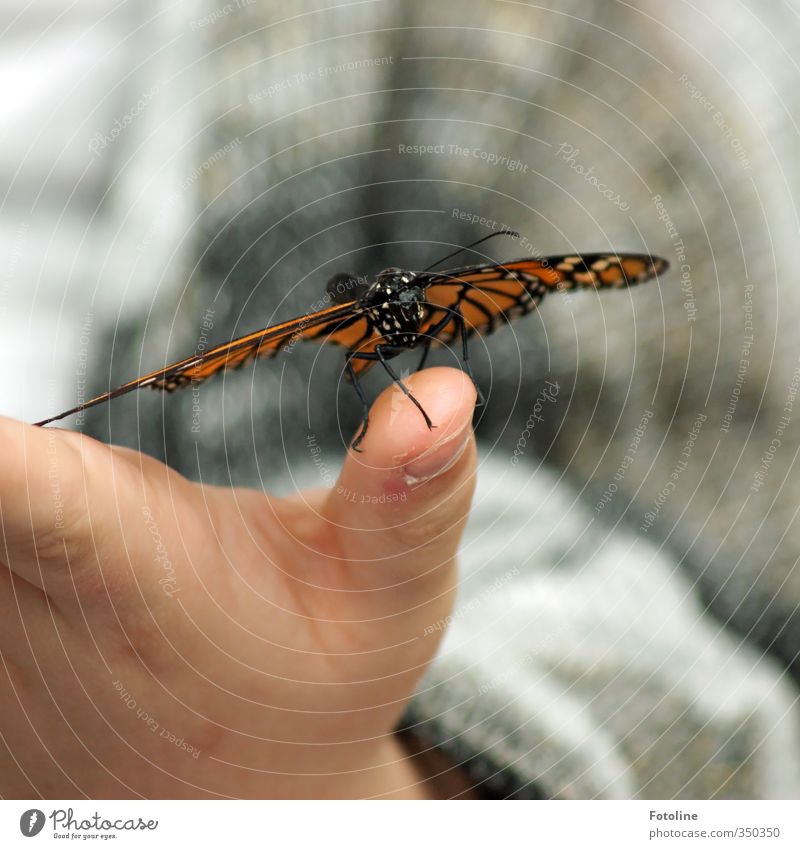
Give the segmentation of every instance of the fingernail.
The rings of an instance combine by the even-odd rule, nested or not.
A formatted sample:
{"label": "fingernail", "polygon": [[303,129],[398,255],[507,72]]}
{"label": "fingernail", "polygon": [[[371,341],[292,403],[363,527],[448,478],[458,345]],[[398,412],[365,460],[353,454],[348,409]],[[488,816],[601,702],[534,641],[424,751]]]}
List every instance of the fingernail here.
{"label": "fingernail", "polygon": [[442,474],[451,468],[458,460],[466,448],[471,436],[471,428],[469,424],[461,430],[436,443],[416,458],[404,465],[404,480],[407,486],[417,486],[430,480]]}

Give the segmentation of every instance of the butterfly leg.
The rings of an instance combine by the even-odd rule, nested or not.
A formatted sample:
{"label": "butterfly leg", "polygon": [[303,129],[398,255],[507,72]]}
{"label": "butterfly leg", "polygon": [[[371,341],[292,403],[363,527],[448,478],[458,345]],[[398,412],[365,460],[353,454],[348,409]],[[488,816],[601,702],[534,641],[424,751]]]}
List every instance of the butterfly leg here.
{"label": "butterfly leg", "polygon": [[427,331],[425,340],[421,343],[424,347],[423,355],[416,370],[421,370],[425,363],[433,340],[451,321],[456,324],[456,332],[460,335],[462,344],[462,357],[465,369],[475,387],[477,395],[476,407],[485,406],[485,399],[475,379],[470,365],[468,343],[465,320],[458,307],[447,312],[431,327]]}
{"label": "butterfly leg", "polygon": [[424,367],[428,357],[430,351],[431,345],[431,338],[425,340],[422,344],[423,351],[422,356],[415,370],[416,371],[421,371]]}
{"label": "butterfly leg", "polygon": [[[389,366],[387,355],[390,357],[406,351],[408,346],[401,346],[379,345],[375,346],[374,352],[355,352],[351,355],[351,359],[361,359],[380,362],[392,380],[417,408],[422,415],[429,429],[433,429],[435,426],[422,406],[405,385],[395,371]],[[356,444],[360,442],[363,437],[363,430]]]}
{"label": "butterfly leg", "polygon": [[350,352],[346,359],[346,370],[349,378],[362,404],[362,421],[360,429],[356,437],[351,446],[353,450],[360,453],[363,450],[358,447],[365,437],[369,423],[369,405],[363,390],[351,362],[354,354]]}
{"label": "butterfly leg", "polygon": [[[415,371],[419,371],[423,369],[427,360],[433,340],[437,338],[438,335],[446,325],[450,323],[451,317],[448,310],[434,325],[428,328],[424,337],[420,336],[415,346],[423,347],[423,354]],[[437,309],[435,306],[431,309]]]}
{"label": "butterfly leg", "polygon": [[465,370],[475,386],[477,396],[476,407],[481,407],[485,405],[485,399],[473,374],[469,358],[468,340],[466,328],[465,320],[459,309],[455,309],[453,317],[457,325],[462,344],[462,357]]}
{"label": "butterfly leg", "polygon": [[393,381],[417,408],[422,415],[429,429],[433,429],[435,426],[422,406],[419,402],[412,394],[389,364],[386,357],[387,352],[390,356],[395,354],[404,352],[407,348],[403,347],[395,348],[391,346],[383,345],[375,345],[375,352],[378,359]]}

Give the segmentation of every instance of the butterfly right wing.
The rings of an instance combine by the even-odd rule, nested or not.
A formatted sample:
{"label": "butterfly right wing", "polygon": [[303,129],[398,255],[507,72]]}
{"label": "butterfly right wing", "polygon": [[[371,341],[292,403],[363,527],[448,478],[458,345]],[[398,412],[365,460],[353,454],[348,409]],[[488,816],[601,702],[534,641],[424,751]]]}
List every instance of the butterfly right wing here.
{"label": "butterfly right wing", "polygon": [[364,320],[357,300],[337,305],[259,330],[218,346],[202,354],[187,358],[133,380],[55,416],[35,423],[42,426],[136,390],[147,387],[171,392],[191,384],[197,384],[218,373],[237,368],[261,356],[274,356],[282,350],[290,349],[300,340],[338,341],[353,336],[352,328]]}
{"label": "butterfly right wing", "polygon": [[432,337],[432,344],[445,344],[453,341],[460,332],[455,316],[456,312],[463,316],[466,333],[487,335],[517,317],[533,311],[548,293],[579,288],[596,290],[629,287],[646,281],[668,270],[668,263],[660,258],[642,254],[593,253],[589,254],[527,258],[501,263],[473,266],[427,275],[426,286],[427,317],[420,332]]}

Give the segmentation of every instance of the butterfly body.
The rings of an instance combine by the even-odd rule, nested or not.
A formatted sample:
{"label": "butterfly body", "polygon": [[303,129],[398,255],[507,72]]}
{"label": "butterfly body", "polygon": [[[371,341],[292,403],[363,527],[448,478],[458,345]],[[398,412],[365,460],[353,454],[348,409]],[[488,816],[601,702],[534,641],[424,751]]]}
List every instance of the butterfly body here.
{"label": "butterfly body", "polygon": [[[632,287],[668,270],[667,261],[644,254],[595,253],[591,254],[524,258],[507,262],[467,266],[442,272],[385,269],[372,280],[344,272],[333,276],[326,286],[326,300],[332,306],[256,331],[147,374],[37,424],[44,425],[143,387],[169,391],[200,383],[215,374],[233,369],[261,356],[272,357],[291,348],[299,340],[335,343],[345,349],[345,373],[357,392],[364,411],[364,424],[352,447],[356,448],[366,434],[369,407],[358,378],[378,362],[420,412],[429,426],[434,424],[387,361],[408,350],[421,349],[423,353],[416,369],[423,368],[430,348],[460,342],[462,360],[469,375],[468,339],[475,334],[488,335],[515,318],[535,310],[547,293],[575,289],[595,290]],[[499,230],[471,246],[494,236],[516,234]]]}
{"label": "butterfly body", "polygon": [[393,346],[413,347],[418,342],[419,332],[426,315],[424,299],[424,287],[419,284],[419,274],[395,268],[390,268],[380,273],[361,299],[361,305],[365,310],[374,331]]}

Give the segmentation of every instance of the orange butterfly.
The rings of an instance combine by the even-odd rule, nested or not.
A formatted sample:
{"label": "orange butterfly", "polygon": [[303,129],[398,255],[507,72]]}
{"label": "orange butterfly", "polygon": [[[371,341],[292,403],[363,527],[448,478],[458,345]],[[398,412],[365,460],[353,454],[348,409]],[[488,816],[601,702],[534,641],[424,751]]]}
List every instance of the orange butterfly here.
{"label": "orange butterfly", "polygon": [[[135,379],[51,418],[35,423],[42,426],[143,387],[170,391],[206,380],[216,373],[232,369],[261,356],[272,357],[301,340],[332,342],[346,348],[345,369],[363,404],[363,424],[352,448],[357,450],[367,431],[368,405],[358,378],[378,361],[419,410],[430,428],[432,421],[389,364],[389,360],[408,349],[420,349],[424,352],[417,368],[423,368],[430,348],[460,339],[465,367],[470,376],[467,339],[475,333],[487,335],[512,319],[534,310],[546,294],[557,290],[620,288],[644,282],[666,271],[669,264],[663,259],[640,254],[597,253],[522,259],[498,264],[472,265],[444,272],[411,272],[392,267],[383,271],[370,283],[351,274],[337,274],[328,282],[326,298],[333,302],[331,306],[249,334]],[[469,249],[493,236],[518,234],[502,230],[475,242]],[[463,248],[438,262],[442,262],[469,248]]]}

